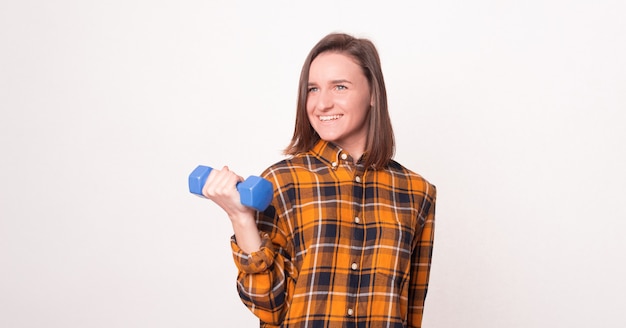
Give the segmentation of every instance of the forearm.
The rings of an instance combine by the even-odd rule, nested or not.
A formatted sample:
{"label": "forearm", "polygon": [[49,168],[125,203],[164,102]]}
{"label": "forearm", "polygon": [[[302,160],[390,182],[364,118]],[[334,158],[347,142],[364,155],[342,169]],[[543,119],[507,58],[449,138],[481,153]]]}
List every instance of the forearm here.
{"label": "forearm", "polygon": [[246,213],[236,217],[230,217],[236,241],[240,249],[245,253],[250,254],[259,250],[261,246],[261,239],[253,213]]}

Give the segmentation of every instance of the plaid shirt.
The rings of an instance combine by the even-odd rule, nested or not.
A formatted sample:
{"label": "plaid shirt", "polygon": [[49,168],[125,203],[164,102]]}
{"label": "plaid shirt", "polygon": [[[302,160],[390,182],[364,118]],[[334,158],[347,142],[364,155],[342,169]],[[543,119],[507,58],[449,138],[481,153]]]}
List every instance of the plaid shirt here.
{"label": "plaid shirt", "polygon": [[239,248],[234,237],[231,241],[235,262],[238,268],[238,291],[243,303],[259,318],[263,327],[420,327],[428,284],[433,244],[436,190],[432,184],[394,161],[382,170],[367,169],[361,164],[354,164],[351,157],[331,143],[320,140],[311,151],[275,164],[264,172],[263,176],[274,184],[274,201],[268,209],[257,215],[257,223],[262,239],[261,250],[248,255]]}

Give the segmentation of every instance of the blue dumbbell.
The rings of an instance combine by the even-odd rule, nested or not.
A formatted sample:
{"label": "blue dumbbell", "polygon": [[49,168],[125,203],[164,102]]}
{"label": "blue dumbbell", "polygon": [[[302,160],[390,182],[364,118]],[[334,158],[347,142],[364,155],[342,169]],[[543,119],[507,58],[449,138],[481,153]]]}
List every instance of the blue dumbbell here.
{"label": "blue dumbbell", "polygon": [[[245,181],[238,183],[236,187],[240,195],[240,200],[241,204],[255,209],[258,211],[263,211],[268,207],[272,200],[273,196],[273,184],[267,180],[257,176],[250,176]],[[212,169],[211,167],[199,165],[189,176],[189,191],[194,194],[202,196],[202,190]]]}

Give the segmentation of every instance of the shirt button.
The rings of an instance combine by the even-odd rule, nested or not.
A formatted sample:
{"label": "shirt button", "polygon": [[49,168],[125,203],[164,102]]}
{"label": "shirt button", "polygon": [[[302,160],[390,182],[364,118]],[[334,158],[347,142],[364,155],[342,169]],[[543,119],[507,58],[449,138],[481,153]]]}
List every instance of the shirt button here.
{"label": "shirt button", "polygon": [[354,220],[354,221],[356,224],[360,223],[360,218],[359,217],[355,217]]}
{"label": "shirt button", "polygon": [[361,181],[361,177],[360,176],[356,176],[355,179],[357,183],[360,183]]}
{"label": "shirt button", "polygon": [[341,156],[342,159],[345,160],[347,159],[348,155],[346,153],[342,153]]}
{"label": "shirt button", "polygon": [[354,310],[352,308],[348,308],[347,313],[350,317],[351,316],[354,314]]}
{"label": "shirt button", "polygon": [[358,268],[358,267],[357,263],[352,263],[351,268],[353,270],[357,270]]}

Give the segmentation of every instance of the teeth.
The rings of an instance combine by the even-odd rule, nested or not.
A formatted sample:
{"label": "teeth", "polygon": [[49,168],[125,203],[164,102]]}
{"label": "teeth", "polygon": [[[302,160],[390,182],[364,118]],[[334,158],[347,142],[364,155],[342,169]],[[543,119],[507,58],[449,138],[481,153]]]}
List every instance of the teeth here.
{"label": "teeth", "polygon": [[319,116],[320,121],[328,121],[335,120],[341,117],[343,115],[331,115],[329,116]]}

